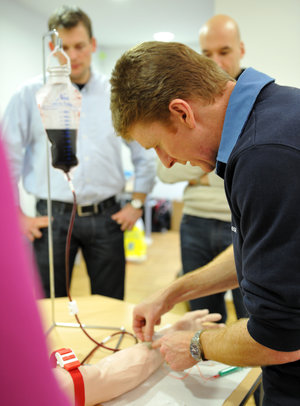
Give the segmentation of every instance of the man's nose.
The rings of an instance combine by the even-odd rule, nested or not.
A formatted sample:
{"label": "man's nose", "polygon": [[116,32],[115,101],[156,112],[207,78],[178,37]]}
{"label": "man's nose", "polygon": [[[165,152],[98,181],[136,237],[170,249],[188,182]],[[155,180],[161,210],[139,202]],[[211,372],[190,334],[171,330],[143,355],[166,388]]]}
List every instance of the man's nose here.
{"label": "man's nose", "polygon": [[77,51],[74,49],[68,49],[68,51],[66,52],[69,57],[71,61],[75,59],[77,56]]}
{"label": "man's nose", "polygon": [[216,62],[218,66],[222,68],[222,57],[220,55],[216,54],[214,54],[211,59],[215,61],[213,62]]}

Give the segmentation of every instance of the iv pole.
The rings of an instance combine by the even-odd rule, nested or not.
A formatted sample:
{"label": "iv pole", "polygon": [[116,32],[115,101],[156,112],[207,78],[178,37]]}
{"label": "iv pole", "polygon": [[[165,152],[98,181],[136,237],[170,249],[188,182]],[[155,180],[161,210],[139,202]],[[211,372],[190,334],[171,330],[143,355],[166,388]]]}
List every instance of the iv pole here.
{"label": "iv pole", "polygon": [[[110,330],[114,330],[122,332],[125,331],[124,327],[101,326],[95,325],[89,325],[74,323],[61,322],[57,322],[55,316],[55,279],[54,272],[53,249],[52,218],[51,192],[50,183],[50,169],[49,148],[49,144],[47,136],[46,139],[46,144],[47,176],[48,196],[47,200],[48,220],[48,240],[49,262],[49,275],[50,289],[51,311],[51,320],[52,324],[46,333],[47,336],[54,327],[60,327],[81,328],[81,326],[84,328],[99,329]],[[46,73],[45,50],[45,40],[47,37],[56,36],[56,42],[60,50],[62,46],[61,39],[56,29],[49,31],[43,35],[42,43],[43,55],[43,84],[46,85]],[[123,338],[123,333],[119,339],[116,348],[118,348]],[[69,57],[66,55],[67,59]]]}
{"label": "iv pole", "polygon": [[[48,241],[49,263],[49,273],[50,289],[51,311],[51,318],[52,324],[50,328],[47,333],[48,334],[56,324],[55,319],[55,291],[54,274],[53,249],[52,220],[51,222],[52,216],[51,193],[50,182],[50,162],[49,155],[48,138],[46,137],[46,149],[47,171],[47,178],[48,194],[47,201],[48,223]],[[43,37],[43,84],[46,85],[46,73],[45,50],[45,38],[52,35],[55,35],[57,41],[60,41],[57,30],[53,30],[46,33]]]}

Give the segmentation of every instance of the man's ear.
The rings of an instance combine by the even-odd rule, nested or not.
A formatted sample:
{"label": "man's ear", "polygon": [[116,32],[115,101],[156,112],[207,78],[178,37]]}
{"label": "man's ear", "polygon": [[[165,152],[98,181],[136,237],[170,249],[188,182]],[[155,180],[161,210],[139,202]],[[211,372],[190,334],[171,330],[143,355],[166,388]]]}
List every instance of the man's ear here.
{"label": "man's ear", "polygon": [[92,48],[92,52],[95,52],[97,48],[97,42],[94,36],[93,38],[92,36],[91,40]]}
{"label": "man's ear", "polygon": [[242,59],[244,57],[245,53],[245,46],[243,41],[241,41],[240,44],[240,59]]}
{"label": "man's ear", "polygon": [[169,112],[170,110],[172,116],[182,124],[186,125],[190,128],[195,128],[196,123],[194,113],[189,103],[182,99],[175,99],[170,102],[169,107]]}
{"label": "man's ear", "polygon": [[51,51],[53,51],[55,47],[52,41],[51,40],[48,44]]}

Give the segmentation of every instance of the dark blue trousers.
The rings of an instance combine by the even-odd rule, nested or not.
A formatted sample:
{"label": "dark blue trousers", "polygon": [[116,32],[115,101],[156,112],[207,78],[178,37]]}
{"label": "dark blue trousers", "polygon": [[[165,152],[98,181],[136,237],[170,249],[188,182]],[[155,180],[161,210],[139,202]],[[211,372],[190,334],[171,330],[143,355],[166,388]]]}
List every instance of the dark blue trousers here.
{"label": "dark blue trousers", "polygon": [[[184,214],[182,219],[180,228],[181,248],[181,253],[183,273],[189,272],[205,265],[209,262],[216,256],[226,249],[232,243],[231,232],[231,223],[213,219],[208,219]],[[190,301],[190,306],[191,310],[207,308],[211,312],[217,312],[221,314],[223,323],[227,320],[227,315],[224,296],[225,292],[203,297]],[[231,291],[236,312],[237,318],[249,317],[243,303],[243,299],[239,287]]]}
{"label": "dark blue trousers", "polygon": [[[123,235],[119,225],[111,219],[111,215],[121,209],[119,203],[115,203],[110,207],[97,214],[90,215],[85,217],[80,217],[76,214],[71,241],[69,264],[70,281],[76,255],[79,249],[81,249],[87,268],[87,270],[90,280],[92,294],[97,294],[120,299],[124,299],[125,263],[125,259]],[[57,297],[66,296],[65,257],[66,242],[71,213],[65,211],[63,205],[60,207],[52,207],[52,214],[53,220],[52,224],[55,284],[55,294]],[[48,237],[48,229],[42,229],[43,237],[34,241],[34,247],[36,259],[44,290],[45,296],[49,297],[50,293],[49,274]],[[39,215],[47,215],[47,204],[44,200],[37,203],[37,211]]]}

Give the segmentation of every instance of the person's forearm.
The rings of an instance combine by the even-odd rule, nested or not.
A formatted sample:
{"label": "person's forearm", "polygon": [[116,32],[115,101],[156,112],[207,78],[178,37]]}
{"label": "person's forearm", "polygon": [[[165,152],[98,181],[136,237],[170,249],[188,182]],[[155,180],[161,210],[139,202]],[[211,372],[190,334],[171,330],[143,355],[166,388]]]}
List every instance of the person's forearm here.
{"label": "person's forearm", "polygon": [[169,287],[164,290],[163,294],[164,300],[168,302],[171,307],[180,302],[189,300],[225,291],[229,289],[237,288],[238,284],[235,267],[232,246],[230,246],[212,261],[200,269],[190,272],[173,282]]}
{"label": "person's forearm", "polygon": [[230,365],[241,366],[260,366],[285,363],[293,361],[300,356],[300,351],[288,352],[275,351],[260,344],[253,339],[248,332],[247,327],[248,319],[242,319],[237,322],[225,328],[216,330],[207,330],[200,335],[201,342],[204,352],[206,358]]}

